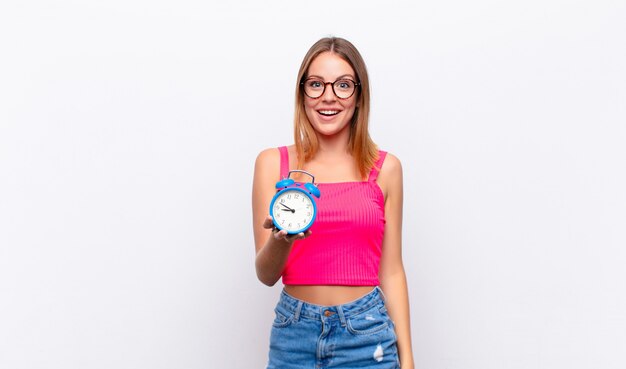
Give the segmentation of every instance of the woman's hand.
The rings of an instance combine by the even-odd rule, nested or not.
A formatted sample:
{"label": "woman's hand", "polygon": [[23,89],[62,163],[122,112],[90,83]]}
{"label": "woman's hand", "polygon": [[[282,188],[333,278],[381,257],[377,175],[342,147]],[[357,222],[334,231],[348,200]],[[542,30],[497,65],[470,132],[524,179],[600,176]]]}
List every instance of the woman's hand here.
{"label": "woman's hand", "polygon": [[290,235],[286,230],[278,230],[273,223],[272,217],[268,215],[264,221],[263,228],[272,230],[272,237],[277,240],[292,244],[294,241],[304,239],[311,235],[310,229],[305,232],[301,232],[297,234]]}

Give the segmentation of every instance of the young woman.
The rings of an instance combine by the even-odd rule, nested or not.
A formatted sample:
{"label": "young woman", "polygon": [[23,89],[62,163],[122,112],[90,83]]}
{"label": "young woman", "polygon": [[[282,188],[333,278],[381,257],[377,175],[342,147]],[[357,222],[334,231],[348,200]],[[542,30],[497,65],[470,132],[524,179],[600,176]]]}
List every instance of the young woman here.
{"label": "young woman", "polygon": [[[413,368],[407,285],[402,261],[401,238],[403,192],[401,163],[395,156],[378,150],[368,133],[369,103],[369,83],[365,64],[358,50],[347,40],[333,37],[320,39],[308,51],[299,70],[296,91],[295,122],[295,145],[263,150],[256,159],[253,188],[253,216],[256,251],[256,270],[259,280],[270,287],[282,277],[284,288],[276,308],[276,314],[270,338],[269,369],[324,368]],[[271,200],[276,191],[275,184],[293,169],[301,169],[313,174],[322,196],[317,200],[317,217],[312,227],[304,233],[289,236],[286,231],[275,228],[268,213]],[[295,179],[306,182],[309,178],[302,176]]]}

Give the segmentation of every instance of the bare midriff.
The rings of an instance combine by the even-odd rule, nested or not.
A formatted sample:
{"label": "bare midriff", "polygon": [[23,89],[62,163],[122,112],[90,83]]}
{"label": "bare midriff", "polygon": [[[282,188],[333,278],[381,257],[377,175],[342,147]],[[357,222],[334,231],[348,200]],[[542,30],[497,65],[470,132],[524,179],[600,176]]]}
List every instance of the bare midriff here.
{"label": "bare midriff", "polygon": [[372,291],[376,287],[372,286],[338,286],[316,285],[285,285],[284,289],[286,293],[298,299],[312,304],[326,306],[333,306],[345,304],[356,300]]}

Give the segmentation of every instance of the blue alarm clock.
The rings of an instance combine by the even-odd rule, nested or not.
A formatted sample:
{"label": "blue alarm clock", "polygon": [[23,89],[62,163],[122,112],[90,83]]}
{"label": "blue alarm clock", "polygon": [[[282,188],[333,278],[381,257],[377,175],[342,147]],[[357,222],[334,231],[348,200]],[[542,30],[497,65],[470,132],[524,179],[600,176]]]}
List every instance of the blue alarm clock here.
{"label": "blue alarm clock", "polygon": [[[317,210],[315,199],[320,197],[320,191],[315,184],[313,175],[303,170],[291,170],[286,178],[281,180],[276,183],[277,192],[272,199],[270,205],[270,211],[275,227],[281,230],[286,230],[288,234],[297,234],[305,231],[310,228],[316,218]],[[293,172],[297,172],[305,174],[311,177],[311,183],[302,183],[296,182],[290,177]]]}

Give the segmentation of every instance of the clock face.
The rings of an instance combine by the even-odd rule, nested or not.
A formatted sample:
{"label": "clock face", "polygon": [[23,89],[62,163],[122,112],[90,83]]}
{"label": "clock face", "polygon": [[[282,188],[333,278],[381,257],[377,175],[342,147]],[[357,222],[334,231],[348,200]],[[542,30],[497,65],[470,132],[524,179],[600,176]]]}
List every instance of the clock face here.
{"label": "clock face", "polygon": [[310,196],[302,189],[296,187],[282,190],[275,196],[270,206],[270,213],[277,228],[286,230],[290,234],[294,234],[303,232],[311,226],[316,214],[316,207]]}

